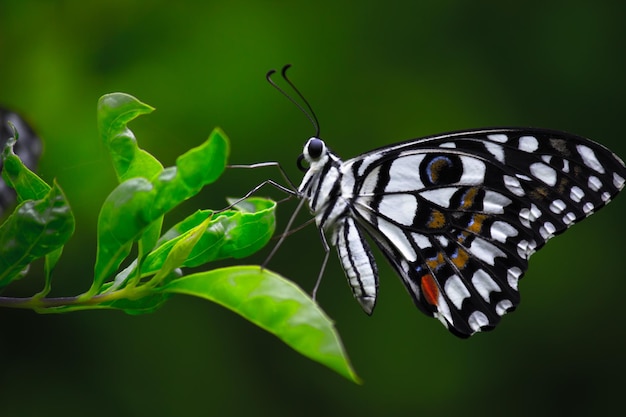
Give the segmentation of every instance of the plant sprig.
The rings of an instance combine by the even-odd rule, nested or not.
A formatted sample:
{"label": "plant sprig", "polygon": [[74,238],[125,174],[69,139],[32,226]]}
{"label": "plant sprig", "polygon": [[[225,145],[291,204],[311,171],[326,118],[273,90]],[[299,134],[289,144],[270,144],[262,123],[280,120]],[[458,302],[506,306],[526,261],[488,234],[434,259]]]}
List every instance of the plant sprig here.
{"label": "plant sprig", "polygon": [[[127,124],[140,115],[152,112],[153,108],[126,94],[114,93],[103,96],[98,103],[98,126],[103,143],[110,154],[119,184],[104,201],[98,218],[96,259],[92,284],[85,293],[67,297],[48,297],[52,285],[54,268],[61,258],[64,246],[74,232],[75,220],[68,201],[59,184],[48,184],[25,166],[14,151],[17,135],[8,141],[2,154],[4,166],[2,177],[17,193],[18,205],[0,226],[0,291],[26,276],[29,265],[36,259],[44,258],[45,287],[31,298],[0,297],[0,307],[31,309],[41,313],[61,313],[89,309],[118,309],[130,314],[153,313],[174,294],[185,294],[213,301],[231,310],[278,337],[298,352],[329,367],[352,381],[360,382],[350,364],[333,323],[309,296],[293,283],[276,274],[257,266],[232,266],[183,275],[183,268],[203,266],[214,260],[245,258],[265,246],[274,232],[276,203],[270,200],[252,197],[226,211],[198,210],[162,234],[163,217],[172,209],[218,179],[226,167],[229,150],[229,138],[219,129],[215,129],[204,143],[178,157],[175,166],[164,168],[156,158],[138,146],[137,140]],[[128,258],[136,244],[137,258],[129,262]]]}

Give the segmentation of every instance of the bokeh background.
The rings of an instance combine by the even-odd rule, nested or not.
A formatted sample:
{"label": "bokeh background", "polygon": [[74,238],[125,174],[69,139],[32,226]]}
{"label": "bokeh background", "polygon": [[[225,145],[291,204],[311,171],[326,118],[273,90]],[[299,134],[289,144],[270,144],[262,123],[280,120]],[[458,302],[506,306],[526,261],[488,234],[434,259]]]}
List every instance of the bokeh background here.
{"label": "bokeh background", "polygon": [[[486,1],[344,2],[321,0],[302,2],[258,1],[56,1],[24,0],[0,2],[0,103],[24,114],[46,141],[39,172],[47,180],[58,179],[72,203],[79,224],[57,271],[54,295],[75,295],[88,287],[95,256],[95,226],[99,207],[116,180],[96,131],[95,108],[98,97],[112,91],[125,91],[158,108],[130,125],[143,147],[171,166],[176,156],[204,140],[214,126],[221,126],[231,138],[233,164],[279,160],[297,183],[301,175],[293,163],[313,128],[298,110],[264,82],[265,71],[292,62],[291,76],[309,99],[320,119],[323,138],[344,158],[396,141],[458,129],[503,125],[550,127],[593,138],[626,158],[624,124],[626,3],[554,1],[494,2]],[[90,311],[59,315],[38,315],[29,311],[0,310],[0,416],[188,416],[429,415],[504,416],[607,415],[623,409],[626,345],[624,322],[626,199],[623,195],[602,211],[551,242],[532,259],[530,270],[521,284],[523,304],[494,331],[460,341],[417,311],[397,278],[380,256],[381,288],[376,314],[368,319],[354,300],[333,254],[317,300],[335,321],[364,386],[357,386],[289,349],[278,340],[217,305],[180,295],[154,314],[134,317],[115,311]],[[291,236],[269,267],[311,290],[324,254],[313,227]],[[226,196],[239,196],[266,178],[280,178],[275,170],[232,171],[169,217],[168,225],[201,207],[222,208]],[[40,265],[33,268],[32,278],[10,290],[12,294],[31,295],[40,286]],[[279,207],[279,224],[284,225],[295,205],[291,201]],[[243,262],[261,263],[267,250]],[[283,197],[268,189],[261,194]]]}

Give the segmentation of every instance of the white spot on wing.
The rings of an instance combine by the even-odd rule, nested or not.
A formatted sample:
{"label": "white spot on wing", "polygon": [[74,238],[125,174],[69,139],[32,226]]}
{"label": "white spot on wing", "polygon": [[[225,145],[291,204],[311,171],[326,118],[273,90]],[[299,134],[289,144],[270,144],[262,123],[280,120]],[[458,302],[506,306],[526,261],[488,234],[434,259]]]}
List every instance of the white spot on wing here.
{"label": "white spot on wing", "polygon": [[437,305],[438,312],[434,315],[439,321],[443,323],[446,328],[448,328],[448,323],[452,323],[453,321],[449,306],[446,301],[440,293],[438,298]]}
{"label": "white spot on wing", "polygon": [[550,209],[553,213],[558,214],[562,212],[566,207],[566,204],[561,200],[560,199],[553,201],[550,205]]}
{"label": "white spot on wing", "polygon": [[503,147],[501,145],[495,144],[491,142],[484,142],[484,145],[487,151],[494,156],[495,159],[502,163],[505,163],[505,155]]}
{"label": "white spot on wing", "polygon": [[486,169],[485,163],[478,159],[472,157],[460,156],[463,167],[463,172],[461,177],[459,181],[460,184],[469,185],[475,185],[483,183]]}
{"label": "white spot on wing", "polygon": [[440,148],[451,148],[453,149],[457,147],[455,143],[453,142],[447,142],[439,145]]}
{"label": "white spot on wing", "polygon": [[537,206],[533,203],[530,208],[524,208],[520,210],[519,217],[520,221],[524,226],[528,227],[536,220],[542,215],[542,213]]}
{"label": "white spot on wing", "polygon": [[549,166],[544,163],[538,162],[530,165],[530,171],[534,176],[542,181],[548,185],[553,186],[557,183],[557,175],[556,170]]}
{"label": "white spot on wing", "polygon": [[536,242],[533,240],[529,241],[525,240],[521,240],[518,244],[517,246],[518,254],[521,258],[527,259],[533,254],[534,254],[536,247]]}
{"label": "white spot on wing", "polygon": [[412,225],[418,205],[416,197],[409,194],[393,194],[389,195],[385,195],[381,200],[378,210],[381,214],[398,223],[405,226],[409,226]]}
{"label": "white spot on wing", "polygon": [[570,191],[570,198],[575,202],[580,202],[585,195],[584,191],[580,188],[577,186],[573,186]]}
{"label": "white spot on wing", "polygon": [[564,224],[565,224],[568,226],[572,225],[575,221],[576,219],[576,215],[572,212],[568,212],[563,218],[562,220]]}
{"label": "white spot on wing", "polygon": [[456,187],[447,187],[443,188],[439,188],[420,192],[420,196],[433,203],[442,207],[448,208],[450,204],[451,199],[453,195],[459,189]]}
{"label": "white spot on wing", "polygon": [[538,142],[536,138],[532,136],[523,136],[519,138],[519,149],[523,151],[531,153],[537,150],[538,148]]}
{"label": "white spot on wing", "polygon": [[522,240],[518,242],[517,247],[518,252],[519,256],[523,258],[527,258],[528,256],[527,251],[529,242],[526,240]]}
{"label": "white spot on wing", "polygon": [[517,291],[518,287],[518,283],[522,273],[521,269],[517,267],[513,267],[507,270],[507,281],[510,287],[515,290]]}
{"label": "white spot on wing", "polygon": [[412,262],[416,260],[417,256],[410,243],[400,228],[383,218],[378,218],[378,227],[381,233],[383,233],[402,254],[408,261]]}
{"label": "white spot on wing", "polygon": [[513,307],[513,305],[511,301],[506,299],[505,300],[501,300],[496,306],[496,313],[501,316],[503,316],[509,309]]}
{"label": "white spot on wing", "polygon": [[469,316],[468,323],[470,327],[474,332],[480,331],[481,328],[489,325],[489,321],[486,315],[479,311],[475,311]]}
{"label": "white spot on wing", "polygon": [[396,192],[411,191],[425,187],[419,176],[419,166],[425,155],[421,154],[415,154],[397,158],[391,165],[389,175],[391,179],[387,185],[385,191],[388,192]]}
{"label": "white spot on wing", "polygon": [[583,206],[583,211],[587,216],[592,214],[594,209],[594,205],[592,203],[588,202],[586,202]]}
{"label": "white spot on wing", "polygon": [[429,238],[422,234],[416,233],[412,233],[411,236],[419,248],[423,250],[431,247],[432,246],[431,242]]}
{"label": "white spot on wing", "polygon": [[510,199],[503,195],[494,191],[487,190],[484,197],[483,202],[483,208],[486,213],[500,214],[504,213],[504,207],[508,206],[512,202]]}
{"label": "white spot on wing", "polygon": [[625,181],[626,180],[616,173],[614,173],[613,176],[613,182],[614,186],[618,189],[621,189],[624,185]]}
{"label": "white spot on wing", "polygon": [[590,148],[584,145],[580,144],[576,146],[576,148],[583,161],[585,165],[597,172],[602,174],[606,172],[604,168],[597,158],[594,151]]}
{"label": "white spot on wing", "polygon": [[444,285],[444,290],[447,296],[457,309],[461,309],[463,301],[471,295],[468,290],[461,280],[457,275],[453,275],[447,279]]}
{"label": "white spot on wing", "polygon": [[473,274],[471,281],[477,291],[486,302],[490,302],[490,294],[493,292],[501,292],[500,286],[492,279],[490,275],[483,270],[479,269]]}
{"label": "white spot on wing", "polygon": [[495,221],[491,226],[490,230],[491,236],[494,240],[505,243],[507,238],[517,236],[518,232],[515,228],[508,223],[501,221]]}
{"label": "white spot on wing", "polygon": [[491,134],[486,137],[490,140],[495,141],[493,142],[505,143],[509,140],[508,139],[507,135],[503,134]]}
{"label": "white spot on wing", "polygon": [[588,184],[589,188],[596,192],[600,190],[602,188],[602,184],[601,180],[598,177],[594,176],[590,176],[588,180]]}
{"label": "white spot on wing", "polygon": [[539,232],[543,239],[547,240],[553,237],[555,232],[556,232],[556,228],[554,226],[551,222],[546,222],[540,227]]}
{"label": "white spot on wing", "polygon": [[476,257],[490,265],[495,265],[495,258],[500,257],[505,257],[506,255],[497,247],[491,243],[483,239],[476,237],[472,242],[468,249]]}
{"label": "white spot on wing", "polygon": [[508,190],[512,193],[517,196],[522,197],[526,194],[525,193],[518,179],[517,178],[506,175],[505,174],[503,178],[504,180],[504,184],[507,189]]}

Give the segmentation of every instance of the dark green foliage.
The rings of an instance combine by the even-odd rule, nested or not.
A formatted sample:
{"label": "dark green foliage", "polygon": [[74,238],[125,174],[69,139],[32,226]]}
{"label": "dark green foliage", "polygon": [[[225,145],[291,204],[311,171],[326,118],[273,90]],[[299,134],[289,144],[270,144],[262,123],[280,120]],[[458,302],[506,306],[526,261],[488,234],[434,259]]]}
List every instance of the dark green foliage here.
{"label": "dark green foliage", "polygon": [[[229,145],[226,135],[216,128],[204,143],[178,157],[175,166],[164,168],[156,158],[140,148],[126,124],[139,115],[151,112],[151,107],[126,94],[117,93],[103,96],[98,103],[98,122],[101,138],[110,154],[119,184],[104,201],[98,219],[96,260],[92,285],[88,291],[76,297],[46,298],[51,288],[52,270],[61,257],[63,247],[74,231],[74,217],[69,204],[58,184],[49,185],[26,167],[12,150],[17,139],[10,139],[3,153],[4,168],[3,179],[17,192],[19,205],[0,227],[0,289],[25,276],[30,262],[45,257],[46,280],[44,289],[37,295],[27,298],[0,297],[0,306],[33,309],[40,312],[57,313],[88,309],[118,309],[133,315],[153,312],[175,294],[187,294],[213,301],[226,307],[278,337],[295,350],[327,366],[354,381],[359,381],[348,361],[332,322],[308,295],[288,280],[257,266],[237,266],[215,269],[184,276],[181,268],[202,266],[212,261],[231,258],[238,259],[248,256],[265,246],[274,232],[276,202],[259,198],[249,198],[224,211],[198,210],[162,234],[163,217],[172,209],[218,179],[226,167]],[[129,263],[128,258],[134,245],[138,247],[136,259]],[[120,271],[124,261],[128,266]]]}

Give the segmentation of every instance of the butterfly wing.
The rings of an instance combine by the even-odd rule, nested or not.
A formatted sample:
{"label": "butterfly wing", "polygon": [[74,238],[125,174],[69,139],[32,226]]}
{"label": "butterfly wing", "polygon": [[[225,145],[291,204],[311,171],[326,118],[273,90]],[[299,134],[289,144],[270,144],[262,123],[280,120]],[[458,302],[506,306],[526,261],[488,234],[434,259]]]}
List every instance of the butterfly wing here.
{"label": "butterfly wing", "polygon": [[506,312],[513,310],[519,303],[518,282],[528,267],[528,258],[549,239],[604,206],[624,185],[626,170],[622,161],[607,149],[587,139],[565,133],[540,129],[489,129],[454,133],[420,139],[376,150],[346,162],[343,170],[355,178],[350,207],[358,225],[368,232],[398,273],[418,307],[424,312],[437,318],[455,335],[467,337],[478,331],[492,329]]}

